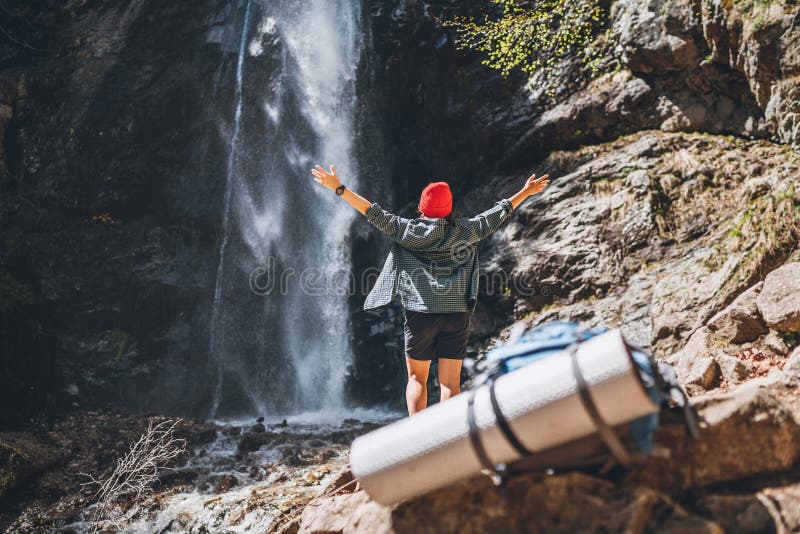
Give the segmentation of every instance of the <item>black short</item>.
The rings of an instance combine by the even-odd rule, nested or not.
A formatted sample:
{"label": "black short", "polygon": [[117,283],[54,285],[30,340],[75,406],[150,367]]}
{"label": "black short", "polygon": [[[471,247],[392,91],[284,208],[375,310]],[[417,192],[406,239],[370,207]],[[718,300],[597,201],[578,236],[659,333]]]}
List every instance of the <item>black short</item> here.
{"label": "black short", "polygon": [[427,313],[405,310],[404,332],[405,336],[405,352],[408,357],[417,360],[431,360],[435,358],[458,359],[465,359],[469,334],[471,330],[471,312],[441,313]]}

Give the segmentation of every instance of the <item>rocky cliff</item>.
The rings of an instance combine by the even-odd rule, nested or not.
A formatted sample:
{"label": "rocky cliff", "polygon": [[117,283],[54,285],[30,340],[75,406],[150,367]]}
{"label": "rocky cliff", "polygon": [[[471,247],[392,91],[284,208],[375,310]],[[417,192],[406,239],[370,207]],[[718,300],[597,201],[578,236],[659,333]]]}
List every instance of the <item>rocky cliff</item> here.
{"label": "rocky cliff", "polygon": [[[701,443],[689,446],[674,426],[661,436],[673,458],[657,458],[631,478],[608,480],[581,474],[519,480],[500,496],[483,481],[468,483],[392,510],[379,508],[361,492],[334,497],[292,524],[305,531],[391,530],[484,529],[488,509],[497,529],[513,530],[536,520],[543,530],[788,531],[798,529],[796,475],[798,445],[796,281],[800,224],[798,121],[800,106],[800,10],[792,1],[622,0],[608,3],[601,72],[593,76],[576,64],[559,83],[555,102],[518,75],[504,80],[481,65],[478,56],[458,50],[434,17],[477,11],[483,2],[400,0],[365,4],[372,33],[363,90],[371,96],[362,120],[373,134],[360,138],[382,162],[362,161],[363,169],[387,177],[372,189],[397,210],[415,201],[420,185],[435,177],[452,181],[462,212],[478,211],[514,189],[531,171],[551,173],[551,189],[525,205],[480,251],[487,278],[476,315],[474,355],[502,341],[515,321],[530,326],[556,318],[621,327],[630,339],[674,363],[711,424]],[[202,394],[194,369],[204,361],[206,348],[196,334],[208,324],[222,197],[219,180],[225,147],[203,102],[232,95],[230,41],[221,30],[231,8],[227,2],[4,2],[2,27],[10,37],[0,47],[0,221],[3,227],[0,286],[3,415],[7,421],[33,408],[41,412],[76,405],[192,412]],[[392,321],[354,310],[356,361],[351,388],[363,400],[396,396],[395,389],[363,394],[365,383],[399,384],[403,366],[370,357],[378,349],[399,356]],[[353,243],[359,270],[378,260],[382,245],[377,235],[359,231]],[[444,513],[455,503],[473,503],[462,516]],[[444,522],[419,524],[419,515],[438,516]],[[287,517],[302,511],[297,502],[281,513]],[[597,513],[566,513],[570,506]],[[32,455],[29,465],[47,466]]]}

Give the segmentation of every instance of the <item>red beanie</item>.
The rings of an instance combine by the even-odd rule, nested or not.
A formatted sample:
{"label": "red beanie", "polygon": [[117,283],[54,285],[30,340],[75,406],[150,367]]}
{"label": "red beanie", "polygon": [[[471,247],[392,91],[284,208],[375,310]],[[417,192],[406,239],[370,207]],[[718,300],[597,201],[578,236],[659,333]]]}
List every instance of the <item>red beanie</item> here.
{"label": "red beanie", "polygon": [[425,216],[433,218],[444,218],[451,214],[452,210],[452,195],[449,186],[446,182],[435,182],[426,186],[422,192],[419,203],[419,209]]}

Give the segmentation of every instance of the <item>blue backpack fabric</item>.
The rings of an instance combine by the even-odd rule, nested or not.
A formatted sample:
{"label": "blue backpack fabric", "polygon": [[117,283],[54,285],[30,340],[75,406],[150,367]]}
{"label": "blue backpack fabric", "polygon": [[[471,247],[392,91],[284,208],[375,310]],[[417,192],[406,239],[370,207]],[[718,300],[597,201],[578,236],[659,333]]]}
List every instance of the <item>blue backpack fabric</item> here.
{"label": "blue backpack fabric", "polygon": [[[602,327],[583,329],[574,322],[556,321],[538,326],[523,333],[514,342],[490,351],[478,369],[481,373],[474,381],[476,385],[491,383],[499,376],[517,370],[538,360],[559,354],[563,355],[565,350],[576,347],[580,343],[609,330]],[[628,343],[631,355],[646,390],[654,404],[667,408],[679,407],[683,411],[686,424],[691,435],[696,438],[699,433],[698,419],[683,389],[678,382],[674,371],[669,364],[658,362],[642,349]],[[633,453],[640,458],[649,455],[653,447],[653,436],[660,423],[660,412],[655,413],[630,421],[628,429],[635,445]],[[496,473],[498,469],[491,469]]]}

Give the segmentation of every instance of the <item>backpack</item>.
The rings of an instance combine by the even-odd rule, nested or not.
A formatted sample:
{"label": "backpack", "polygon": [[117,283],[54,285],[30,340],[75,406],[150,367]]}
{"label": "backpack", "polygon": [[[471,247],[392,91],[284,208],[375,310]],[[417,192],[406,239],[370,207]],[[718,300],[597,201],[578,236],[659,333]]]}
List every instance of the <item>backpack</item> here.
{"label": "backpack", "polygon": [[[581,343],[609,330],[605,328],[582,329],[574,322],[555,321],[541,325],[516,336],[512,335],[513,341],[488,353],[485,360],[473,366],[479,372],[473,381],[467,412],[471,444],[482,464],[498,485],[508,478],[517,474],[540,471],[600,467],[602,473],[617,465],[629,468],[649,455],[653,448],[653,436],[664,410],[681,410],[688,433],[695,439],[699,436],[699,418],[678,381],[674,370],[669,364],[658,362],[641,348],[624,341],[641,382],[654,405],[660,406],[661,410],[612,427],[605,422],[581,373],[575,354]],[[545,358],[572,357],[572,369],[581,403],[594,424],[597,433],[547,450],[533,453],[525,448],[510,427],[497,402],[494,392],[494,381],[499,377]],[[479,387],[487,385],[498,427],[507,441],[519,453],[519,459],[505,464],[495,465],[489,460],[479,435],[473,407],[474,396]]]}

